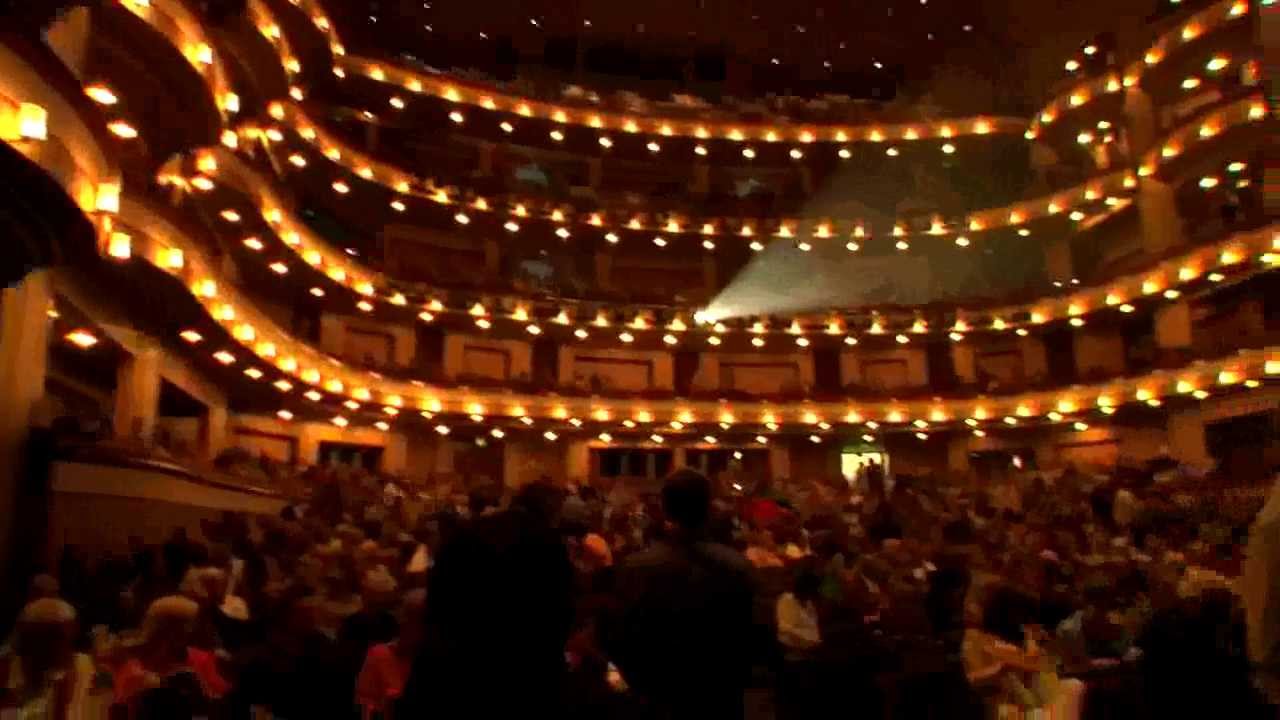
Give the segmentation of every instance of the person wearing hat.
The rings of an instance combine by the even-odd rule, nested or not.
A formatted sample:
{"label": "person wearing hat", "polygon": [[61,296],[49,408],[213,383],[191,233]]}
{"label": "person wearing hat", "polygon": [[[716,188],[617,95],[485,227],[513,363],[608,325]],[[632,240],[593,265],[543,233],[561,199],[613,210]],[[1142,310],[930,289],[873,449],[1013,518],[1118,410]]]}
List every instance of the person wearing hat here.
{"label": "person wearing hat", "polygon": [[19,615],[12,654],[0,659],[0,677],[5,683],[0,689],[0,716],[6,716],[9,709],[17,709],[17,717],[37,717],[58,720],[79,720],[86,717],[86,703],[94,672],[92,660],[86,655],[74,651],[77,622],[76,612],[70,604],[57,597],[41,597],[27,604]]}

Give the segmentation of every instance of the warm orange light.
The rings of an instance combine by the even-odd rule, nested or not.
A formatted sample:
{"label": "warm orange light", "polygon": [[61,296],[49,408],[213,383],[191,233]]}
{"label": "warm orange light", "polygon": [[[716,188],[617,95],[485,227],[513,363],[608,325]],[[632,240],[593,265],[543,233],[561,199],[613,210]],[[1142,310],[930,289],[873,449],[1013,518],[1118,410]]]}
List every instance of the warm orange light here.
{"label": "warm orange light", "polygon": [[[118,98],[114,92],[107,86],[103,84],[93,84],[85,88],[85,94],[96,102],[103,105],[110,106],[117,104]],[[227,105],[224,101],[224,107]]]}
{"label": "warm orange light", "polygon": [[92,333],[84,329],[79,329],[69,332],[65,337],[66,340],[71,343],[82,349],[87,349],[97,344],[99,340]]}
{"label": "warm orange light", "polygon": [[126,260],[130,258],[132,253],[131,242],[131,236],[123,232],[116,231],[110,234],[107,246],[107,254],[111,257],[120,260]]}

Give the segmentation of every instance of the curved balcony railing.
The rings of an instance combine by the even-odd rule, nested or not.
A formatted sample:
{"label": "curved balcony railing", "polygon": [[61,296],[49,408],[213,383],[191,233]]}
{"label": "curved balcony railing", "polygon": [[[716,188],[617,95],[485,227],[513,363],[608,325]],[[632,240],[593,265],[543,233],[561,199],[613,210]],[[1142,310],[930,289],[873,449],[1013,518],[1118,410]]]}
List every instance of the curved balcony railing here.
{"label": "curved balcony railing", "polygon": [[[394,380],[345,366],[280,329],[268,316],[221,278],[216,264],[176,228],[148,209],[147,204],[126,195],[120,209],[102,203],[100,195],[93,207],[95,224],[107,233],[118,227],[135,234],[122,246],[114,233],[105,244],[109,256],[138,256],[182,280],[217,328],[224,328],[236,345],[218,349],[220,364],[261,366],[258,379],[289,383],[290,392],[296,382],[333,401],[373,404],[390,416],[411,409],[421,412],[503,417],[535,417],[555,421],[578,417],[606,423],[621,418],[630,423],[670,422],[688,424],[703,422],[735,422],[736,418],[810,426],[839,421],[849,423],[881,423],[900,428],[954,424],[966,419],[979,423],[996,419],[1010,425],[1056,415],[1065,419],[1095,407],[1104,412],[1127,403],[1158,404],[1169,397],[1200,397],[1224,388],[1257,387],[1264,377],[1280,374],[1280,360],[1275,349],[1246,350],[1228,358],[1192,364],[1177,370],[1160,370],[1140,376],[1009,397],[795,403],[781,408],[769,403],[698,401],[675,399],[626,403],[597,398],[575,399],[430,387],[420,382]],[[41,133],[62,144],[77,132],[75,118],[61,118]],[[69,189],[86,185],[84,168],[61,173],[60,181]],[[24,89],[17,87],[18,100],[25,103]],[[97,148],[103,156],[110,157],[108,149]],[[51,140],[30,139],[37,144]]]}

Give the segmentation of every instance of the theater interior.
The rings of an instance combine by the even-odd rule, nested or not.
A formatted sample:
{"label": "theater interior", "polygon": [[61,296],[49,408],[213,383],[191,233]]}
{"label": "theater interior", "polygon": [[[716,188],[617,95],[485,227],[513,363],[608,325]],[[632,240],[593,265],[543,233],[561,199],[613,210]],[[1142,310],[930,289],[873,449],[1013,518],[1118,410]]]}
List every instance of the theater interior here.
{"label": "theater interior", "polygon": [[[1275,56],[1280,50],[1280,10],[1269,0],[1081,0],[1071,3],[954,0],[613,2],[398,0],[62,0],[0,3],[0,461],[0,571],[6,584],[0,627],[12,627],[34,575],[54,574],[67,552],[123,553],[185,533],[215,545],[227,517],[276,518],[335,484],[378,488],[420,517],[481,494],[509,497],[531,486],[652,497],[673,470],[690,467],[709,479],[719,501],[744,506],[795,484],[818,483],[835,512],[864,502],[868,477],[962,494],[1075,478],[1177,473],[1176,492],[1192,497],[1252,492],[1258,508],[1280,459],[1280,208],[1276,194]],[[790,497],[785,513],[822,515]]]}

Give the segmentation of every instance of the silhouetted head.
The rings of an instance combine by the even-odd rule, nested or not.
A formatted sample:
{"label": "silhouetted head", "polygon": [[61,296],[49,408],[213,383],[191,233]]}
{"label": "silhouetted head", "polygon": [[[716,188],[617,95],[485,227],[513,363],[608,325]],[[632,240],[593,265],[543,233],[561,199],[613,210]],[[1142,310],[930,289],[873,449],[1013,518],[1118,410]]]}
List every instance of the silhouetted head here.
{"label": "silhouetted head", "polygon": [[711,500],[711,487],[707,478],[697,471],[687,468],[682,468],[671,473],[665,481],[662,493],[663,509],[668,520],[686,532],[693,532],[702,530],[708,522]]}

